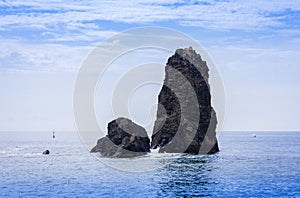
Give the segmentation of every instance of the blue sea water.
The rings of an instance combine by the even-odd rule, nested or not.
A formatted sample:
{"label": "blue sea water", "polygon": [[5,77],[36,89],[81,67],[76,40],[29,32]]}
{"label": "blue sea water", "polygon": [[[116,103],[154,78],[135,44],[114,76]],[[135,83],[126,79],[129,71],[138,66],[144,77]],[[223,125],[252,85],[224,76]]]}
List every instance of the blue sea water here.
{"label": "blue sea water", "polygon": [[[300,132],[256,132],[256,139],[251,132],[223,132],[219,138],[220,150],[219,154],[202,156],[177,154],[173,155],[164,154],[148,155],[144,159],[160,158],[156,163],[164,163],[166,165],[156,170],[144,172],[128,172],[112,168],[104,164],[88,152],[82,144],[75,132],[57,132],[55,141],[51,137],[52,133],[22,132],[0,132],[0,197],[195,197],[199,196],[222,197],[300,197]],[[40,154],[46,149],[50,150],[50,155]],[[165,163],[165,159],[172,159],[169,163]]]}

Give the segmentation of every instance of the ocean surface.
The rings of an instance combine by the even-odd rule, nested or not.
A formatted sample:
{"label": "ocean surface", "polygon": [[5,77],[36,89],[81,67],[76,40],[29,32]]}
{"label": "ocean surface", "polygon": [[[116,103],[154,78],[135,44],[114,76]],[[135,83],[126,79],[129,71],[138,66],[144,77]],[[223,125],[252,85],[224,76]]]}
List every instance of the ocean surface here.
{"label": "ocean surface", "polygon": [[[0,197],[195,197],[199,196],[216,197],[300,197],[300,132],[255,132],[257,137],[253,137],[252,132],[223,132],[219,138],[220,151],[218,154],[205,156],[174,154],[160,154],[154,153],[139,159],[115,159],[110,163],[117,163],[121,170],[106,165],[89,152],[81,142],[76,132],[56,132],[56,139],[52,140],[52,132],[0,132]],[[151,161],[158,165],[158,169],[154,168],[145,172],[138,172],[150,164],[139,163],[135,172],[122,170],[122,164],[128,166],[131,162],[134,168],[136,161]],[[42,155],[42,151],[50,149],[50,155]]]}

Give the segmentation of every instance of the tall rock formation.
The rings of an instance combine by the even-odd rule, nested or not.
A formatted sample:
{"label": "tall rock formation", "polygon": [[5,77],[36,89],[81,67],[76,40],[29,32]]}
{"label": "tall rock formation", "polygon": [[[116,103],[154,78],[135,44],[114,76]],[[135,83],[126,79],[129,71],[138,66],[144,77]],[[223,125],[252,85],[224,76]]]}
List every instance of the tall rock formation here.
{"label": "tall rock formation", "polygon": [[219,151],[215,129],[216,131],[217,120],[215,112],[211,104],[211,99],[210,88],[208,82],[209,75],[208,72],[209,70],[205,61],[202,60],[200,55],[198,54],[191,48],[177,49],[174,55],[169,58],[165,70],[165,75],[164,84],[158,96],[158,103],[157,117],[154,126],[151,145],[152,148],[160,148],[158,152],[176,153],[211,154]]}

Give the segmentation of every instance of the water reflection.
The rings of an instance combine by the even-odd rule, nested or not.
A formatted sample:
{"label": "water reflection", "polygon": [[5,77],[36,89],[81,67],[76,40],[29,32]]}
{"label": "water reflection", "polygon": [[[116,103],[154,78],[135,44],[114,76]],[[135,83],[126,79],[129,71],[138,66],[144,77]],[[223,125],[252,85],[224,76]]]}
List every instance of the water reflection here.
{"label": "water reflection", "polygon": [[218,155],[207,155],[203,156],[195,155],[182,155],[176,159],[166,166],[157,172],[159,180],[158,183],[160,190],[156,196],[172,197],[176,196],[177,197],[211,196],[214,191],[214,187],[217,182],[214,172],[215,172],[217,168],[216,166],[218,159]]}

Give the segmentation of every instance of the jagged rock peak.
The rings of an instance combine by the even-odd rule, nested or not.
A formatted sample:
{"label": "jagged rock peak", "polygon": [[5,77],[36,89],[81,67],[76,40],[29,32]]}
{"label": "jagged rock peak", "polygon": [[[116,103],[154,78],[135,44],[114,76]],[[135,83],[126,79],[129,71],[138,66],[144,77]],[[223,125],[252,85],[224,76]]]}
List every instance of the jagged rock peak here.
{"label": "jagged rock peak", "polygon": [[206,61],[203,61],[199,53],[198,55],[197,53],[192,47],[188,47],[188,48],[181,49],[181,48],[176,50],[175,52],[175,56],[176,54],[182,57],[182,58],[187,60],[197,68],[200,72],[203,77],[206,81],[208,80],[209,76],[208,71],[209,73],[209,69],[206,63]]}

